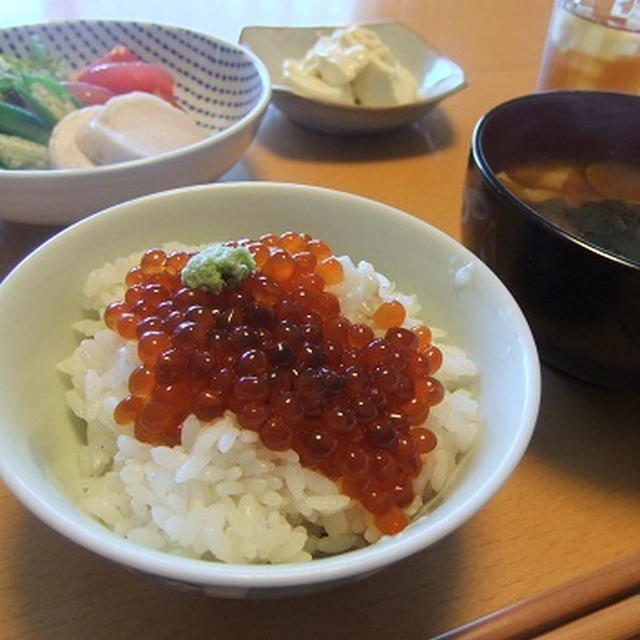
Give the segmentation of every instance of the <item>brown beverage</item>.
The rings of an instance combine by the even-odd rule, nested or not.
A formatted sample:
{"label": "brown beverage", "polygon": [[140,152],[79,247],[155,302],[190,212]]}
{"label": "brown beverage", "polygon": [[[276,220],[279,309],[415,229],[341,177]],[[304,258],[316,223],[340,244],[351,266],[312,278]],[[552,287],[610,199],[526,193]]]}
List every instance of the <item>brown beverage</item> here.
{"label": "brown beverage", "polygon": [[640,94],[640,0],[556,0],[550,21],[538,83],[538,91],[564,88],[585,89],[597,89]]}

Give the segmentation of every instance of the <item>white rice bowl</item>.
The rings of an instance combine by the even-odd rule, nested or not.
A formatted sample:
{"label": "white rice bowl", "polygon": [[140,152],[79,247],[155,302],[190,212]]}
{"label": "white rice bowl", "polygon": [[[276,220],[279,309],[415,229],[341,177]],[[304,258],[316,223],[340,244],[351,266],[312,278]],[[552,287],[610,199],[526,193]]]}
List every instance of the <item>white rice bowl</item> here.
{"label": "white rice bowl", "polygon": [[[127,381],[132,370],[139,364],[135,341],[124,340],[100,320],[106,304],[123,297],[126,271],[140,260],[140,252],[104,265],[89,274],[84,289],[87,317],[75,323],[74,328],[85,336],[72,355],[58,366],[71,379],[72,387],[65,396],[72,411],[86,424],[86,443],[80,447],[75,465],[62,457],[52,473],[65,492],[85,511],[120,536],[147,547],[186,557],[240,564],[304,562],[320,556],[339,553],[377,542],[382,537],[371,516],[358,502],[340,493],[337,483],[300,464],[296,451],[272,452],[261,443],[256,432],[241,428],[230,411],[210,423],[202,423],[192,415],[183,424],[180,446],[153,446],[135,440],[131,429],[116,425],[112,410],[127,393]],[[412,521],[422,516],[449,483],[474,442],[478,428],[478,405],[474,391],[477,373],[475,365],[460,348],[446,343],[445,332],[432,328],[435,343],[443,352],[443,365],[436,375],[446,388],[444,401],[432,408],[424,425],[437,436],[437,448],[423,456],[422,470],[414,482],[414,500],[406,511]],[[344,281],[328,288],[340,298],[341,312],[353,322],[371,323],[371,316],[381,302],[397,298],[407,309],[406,327],[429,322],[427,308],[423,317],[416,297],[398,292],[392,283],[364,260],[357,265],[343,255]],[[165,249],[186,248],[176,244]]]}
{"label": "white rice bowl", "polygon": [[[468,522],[501,488],[522,458],[533,432],[540,402],[540,366],[535,344],[525,318],[507,289],[482,261],[441,231],[393,207],[351,194],[307,185],[256,181],[208,185],[174,190],[123,203],[66,228],[33,252],[0,283],[0,332],[8,338],[0,342],[0,477],[19,502],[45,524],[74,543],[122,566],[183,587],[197,588],[208,594],[236,598],[278,598],[316,592],[365,577],[423,551]],[[371,260],[380,271],[393,276],[401,290],[418,292],[427,324],[446,328],[448,340],[468,353],[480,372],[472,389],[477,398],[481,426],[471,448],[445,488],[428,506],[428,512],[398,533],[346,553],[318,557],[309,562],[257,563],[229,563],[191,558],[154,549],[117,534],[79,506],[77,496],[87,472],[78,470],[79,452],[86,441],[86,423],[75,417],[65,401],[70,378],[55,368],[78,347],[77,334],[69,328],[79,320],[83,304],[83,286],[90,271],[110,260],[175,239],[191,246],[216,238],[252,237],[289,229],[303,230],[358,260]],[[52,482],[52,468],[60,481]]]}

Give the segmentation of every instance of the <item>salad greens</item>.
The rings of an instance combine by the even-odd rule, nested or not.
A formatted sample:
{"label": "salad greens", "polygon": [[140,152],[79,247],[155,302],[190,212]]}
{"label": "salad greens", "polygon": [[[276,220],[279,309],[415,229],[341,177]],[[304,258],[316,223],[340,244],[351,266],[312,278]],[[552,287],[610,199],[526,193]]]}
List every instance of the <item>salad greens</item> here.
{"label": "salad greens", "polygon": [[9,169],[45,169],[48,165],[48,147],[19,137],[0,134],[0,166]]}
{"label": "salad greens", "polygon": [[65,63],[50,56],[40,41],[35,38],[29,43],[27,54],[21,58],[6,54],[0,54],[0,167],[9,169],[26,168],[46,168],[46,146],[52,129],[63,116],[82,105],[77,100],[60,82],[68,78],[70,71]]}
{"label": "salad greens", "polygon": [[71,70],[66,63],[51,56],[38,37],[34,36],[28,45],[26,55],[20,58],[7,54],[0,54],[0,92],[10,85],[12,76],[20,72],[35,73],[57,81],[64,81],[70,74]]}
{"label": "salad greens", "polygon": [[63,117],[68,113],[82,106],[77,100],[64,86],[45,76],[25,72],[21,72],[16,75],[13,88],[27,106],[48,125],[52,127]]}
{"label": "salad greens", "polygon": [[49,128],[38,116],[23,108],[7,102],[0,102],[0,131],[12,134],[12,135],[42,144],[47,144],[49,137]]}
{"label": "salad greens", "polygon": [[69,113],[85,106],[106,104],[113,96],[138,91],[156,95],[177,107],[174,97],[174,79],[169,71],[160,66],[142,61],[124,45],[118,45],[81,69],[71,69],[68,64],[49,54],[39,39],[33,37],[19,57],[0,50],[0,169],[40,169],[57,164],[50,150],[52,132],[59,122]]}

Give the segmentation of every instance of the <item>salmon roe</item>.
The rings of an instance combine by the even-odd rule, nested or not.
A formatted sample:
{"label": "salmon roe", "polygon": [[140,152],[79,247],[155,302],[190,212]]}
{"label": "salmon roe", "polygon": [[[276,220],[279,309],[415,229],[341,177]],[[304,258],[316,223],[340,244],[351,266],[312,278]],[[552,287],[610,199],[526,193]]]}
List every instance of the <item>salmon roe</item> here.
{"label": "salmon roe", "polygon": [[382,303],[373,318],[378,335],[368,325],[353,323],[341,315],[339,300],[324,287],[342,281],[342,266],[327,244],[302,233],[287,232],[234,241],[229,246],[245,246],[254,257],[258,270],[219,294],[183,286],[180,272],[193,254],[149,249],[127,275],[124,299],[110,304],[103,315],[106,325],[128,340],[136,340],[140,365],[130,374],[129,393],[114,409],[114,420],[122,426],[133,424],[135,437],[143,442],[172,446],[180,442],[181,424],[190,413],[207,423],[231,409],[242,427],[257,431],[263,444],[273,450],[295,449],[302,463],[339,482],[344,493],[362,502],[384,534],[393,534],[408,524],[403,509],[413,501],[412,481],[422,469],[422,457],[436,446],[436,436],[423,426],[431,407],[440,402],[445,394],[441,383],[433,376],[442,363],[442,355],[432,343],[429,328],[422,326],[413,331],[400,326],[407,314],[399,302]]}

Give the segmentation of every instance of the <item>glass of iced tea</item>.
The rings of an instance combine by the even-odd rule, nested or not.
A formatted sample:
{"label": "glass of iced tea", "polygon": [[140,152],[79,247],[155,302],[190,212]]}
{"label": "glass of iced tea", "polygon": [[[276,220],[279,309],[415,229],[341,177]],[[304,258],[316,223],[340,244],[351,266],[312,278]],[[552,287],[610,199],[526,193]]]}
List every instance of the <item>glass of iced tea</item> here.
{"label": "glass of iced tea", "polygon": [[640,0],[555,0],[549,24],[546,43],[537,86],[537,90],[568,89],[595,89],[631,93],[640,93]]}

